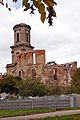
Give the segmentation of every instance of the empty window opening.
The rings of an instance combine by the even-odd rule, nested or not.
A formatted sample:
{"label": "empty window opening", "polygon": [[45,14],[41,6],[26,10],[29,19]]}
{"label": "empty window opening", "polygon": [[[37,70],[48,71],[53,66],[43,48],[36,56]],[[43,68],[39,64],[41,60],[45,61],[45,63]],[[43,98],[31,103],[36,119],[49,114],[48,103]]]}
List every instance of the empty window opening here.
{"label": "empty window opening", "polygon": [[14,53],[14,51],[11,51],[11,53]]}
{"label": "empty window opening", "polygon": [[21,51],[26,51],[26,49],[21,49]]}
{"label": "empty window opening", "polygon": [[19,42],[19,33],[17,33],[17,42]]}
{"label": "empty window opening", "polygon": [[54,80],[57,80],[57,69],[54,69]]}
{"label": "empty window opening", "polygon": [[55,73],[53,77],[54,77],[54,80],[57,80],[57,75]]}
{"label": "empty window opening", "polygon": [[67,85],[68,85],[68,79],[65,79],[64,84]]}
{"label": "empty window opening", "polygon": [[19,76],[21,79],[21,71],[19,71]]}
{"label": "empty window opening", "polygon": [[12,71],[13,75],[15,72],[16,71]]}
{"label": "empty window opening", "polygon": [[54,69],[54,74],[57,74],[57,69]]}
{"label": "empty window opening", "polygon": [[70,67],[74,67],[72,65],[72,63]]}
{"label": "empty window opening", "polygon": [[32,69],[32,78],[35,79],[36,79],[36,70],[34,69]]}
{"label": "empty window opening", "polygon": [[26,34],[27,38],[27,42],[29,42],[29,36],[27,32]]}
{"label": "empty window opening", "polygon": [[30,44],[30,32],[29,30],[28,37],[29,40],[28,40]]}
{"label": "empty window opening", "polygon": [[20,52],[16,52],[17,56],[19,53]]}
{"label": "empty window opening", "polygon": [[34,52],[33,55],[33,64],[36,64],[36,56]]}

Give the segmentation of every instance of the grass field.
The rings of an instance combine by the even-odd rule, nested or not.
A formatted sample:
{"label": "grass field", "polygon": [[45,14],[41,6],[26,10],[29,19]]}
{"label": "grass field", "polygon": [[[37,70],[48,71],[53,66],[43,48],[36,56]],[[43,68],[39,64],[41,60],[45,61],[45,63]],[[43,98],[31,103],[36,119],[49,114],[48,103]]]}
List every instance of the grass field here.
{"label": "grass field", "polygon": [[[40,113],[53,112],[57,110],[47,108],[43,109],[39,108],[41,109],[34,109],[20,110],[0,110],[0,118],[3,117],[7,117],[16,116],[27,115]],[[73,115],[58,117],[59,116],[53,117],[49,117],[41,119],[36,119],[39,120],[80,120],[80,114],[76,114],[78,115]],[[69,110],[70,110],[70,109],[69,108]]]}
{"label": "grass field", "polygon": [[43,109],[39,108],[41,109],[32,109],[22,110],[24,109],[20,110],[0,110],[0,117],[6,117],[13,116],[26,115],[40,113],[53,112],[56,110],[52,109],[47,108]]}
{"label": "grass field", "polygon": [[72,115],[59,117],[58,116],[54,117],[49,117],[41,119],[36,119],[39,120],[80,120],[80,114],[76,114],[78,115]]}

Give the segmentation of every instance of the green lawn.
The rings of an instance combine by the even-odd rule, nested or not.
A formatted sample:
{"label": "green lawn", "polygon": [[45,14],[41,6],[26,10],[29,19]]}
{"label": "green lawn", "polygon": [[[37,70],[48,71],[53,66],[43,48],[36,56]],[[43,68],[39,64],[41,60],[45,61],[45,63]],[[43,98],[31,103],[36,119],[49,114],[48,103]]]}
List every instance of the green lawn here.
{"label": "green lawn", "polygon": [[52,112],[56,110],[47,108],[42,109],[41,108],[37,109],[33,109],[19,110],[0,110],[0,117],[4,117],[13,116],[26,115],[39,113]]}
{"label": "green lawn", "polygon": [[80,114],[76,114],[78,115],[72,115],[59,117],[58,116],[56,117],[49,117],[41,119],[36,119],[39,120],[80,120]]}
{"label": "green lawn", "polygon": [[[39,113],[52,112],[56,111],[57,110],[47,108],[43,109],[39,108],[40,109],[33,109],[19,110],[0,110],[0,118],[3,117],[15,116],[26,115]],[[76,114],[78,115],[73,115],[58,117],[59,116],[53,117],[49,117],[41,119],[36,119],[39,120],[80,120],[80,114]],[[69,110],[70,110],[70,109],[69,108]]]}

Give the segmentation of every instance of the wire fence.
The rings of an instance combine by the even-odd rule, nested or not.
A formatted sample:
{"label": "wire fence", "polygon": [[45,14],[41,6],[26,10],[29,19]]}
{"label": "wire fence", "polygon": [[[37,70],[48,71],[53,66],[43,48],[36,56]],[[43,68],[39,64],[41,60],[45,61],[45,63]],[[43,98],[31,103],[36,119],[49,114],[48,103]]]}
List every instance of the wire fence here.
{"label": "wire fence", "polygon": [[56,109],[69,108],[74,105],[70,103],[72,102],[70,97],[69,96],[63,97],[58,97],[48,96],[50,97],[46,96],[48,97],[43,97],[35,98],[27,99],[29,98],[20,100],[19,99],[15,100],[11,100],[5,99],[7,100],[1,100],[0,103],[0,110],[4,110],[19,109],[28,109],[43,108],[51,108]]}

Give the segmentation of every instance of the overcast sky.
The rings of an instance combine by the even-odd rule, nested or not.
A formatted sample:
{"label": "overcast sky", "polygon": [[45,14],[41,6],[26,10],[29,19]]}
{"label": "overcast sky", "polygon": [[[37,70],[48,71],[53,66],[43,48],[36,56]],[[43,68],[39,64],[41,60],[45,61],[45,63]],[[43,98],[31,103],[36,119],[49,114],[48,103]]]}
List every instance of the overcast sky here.
{"label": "overcast sky", "polygon": [[6,64],[11,63],[11,51],[10,46],[13,45],[14,41],[13,34],[13,26],[20,23],[25,23],[31,26],[31,42],[35,49],[45,49],[46,51],[46,62],[53,61],[54,61],[59,64],[76,61],[78,62],[78,68],[80,65],[80,0],[56,0],[58,5],[56,7],[57,17],[54,21],[53,26],[49,27],[48,23],[46,21],[44,24],[40,21],[40,17],[39,14],[35,13],[37,14],[31,16],[29,13],[31,11],[27,12],[23,12],[23,10],[16,5],[16,10],[14,7],[10,13],[7,9],[0,5],[0,72],[4,72],[3,73],[6,71],[5,66],[6,68]]}

